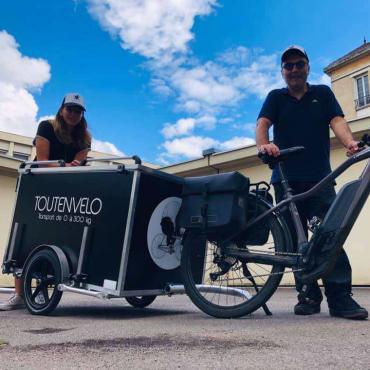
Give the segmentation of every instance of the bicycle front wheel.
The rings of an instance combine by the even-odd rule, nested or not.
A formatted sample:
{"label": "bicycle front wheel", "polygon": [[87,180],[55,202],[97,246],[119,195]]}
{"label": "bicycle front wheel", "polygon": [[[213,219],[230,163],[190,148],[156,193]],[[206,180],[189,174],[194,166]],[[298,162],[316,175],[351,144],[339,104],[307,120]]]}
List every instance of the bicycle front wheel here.
{"label": "bicycle front wheel", "polygon": [[[259,308],[270,298],[277,288],[284,272],[284,267],[278,264],[270,265],[250,262],[225,254],[221,247],[214,241],[209,240],[203,233],[189,231],[184,241],[181,262],[182,275],[186,292],[194,304],[201,310],[209,315],[220,318],[231,318],[243,316],[251,313]],[[286,232],[284,221],[279,218],[275,214],[271,214],[260,222],[268,235],[263,245],[251,245],[247,238],[238,243],[238,247],[245,249],[252,253],[259,253],[276,254],[290,250],[290,239]],[[261,201],[258,205],[261,211],[268,209]]]}

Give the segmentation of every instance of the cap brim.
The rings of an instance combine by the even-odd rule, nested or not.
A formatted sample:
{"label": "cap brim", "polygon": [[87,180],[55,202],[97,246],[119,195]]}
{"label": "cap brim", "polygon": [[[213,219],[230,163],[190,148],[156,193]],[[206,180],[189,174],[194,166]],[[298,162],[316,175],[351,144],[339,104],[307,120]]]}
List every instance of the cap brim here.
{"label": "cap brim", "polygon": [[74,106],[79,107],[84,111],[86,111],[85,107],[82,106],[82,105],[74,103],[66,103],[62,105],[65,106]]}
{"label": "cap brim", "polygon": [[307,55],[300,50],[298,49],[290,49],[286,51],[285,51],[282,56],[281,58],[281,62],[284,62],[288,57],[293,56],[295,55],[304,57],[307,61],[309,60]]}

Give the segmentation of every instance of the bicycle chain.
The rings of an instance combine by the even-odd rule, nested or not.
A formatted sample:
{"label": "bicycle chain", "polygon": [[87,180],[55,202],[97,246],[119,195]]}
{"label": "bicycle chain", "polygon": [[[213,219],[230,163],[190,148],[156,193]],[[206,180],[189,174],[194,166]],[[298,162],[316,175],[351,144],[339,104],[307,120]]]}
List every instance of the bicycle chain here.
{"label": "bicycle chain", "polygon": [[[303,269],[297,269],[293,270],[293,269],[289,271],[277,272],[273,273],[259,274],[247,276],[243,276],[246,278],[251,277],[262,277],[276,275],[280,275],[289,273],[293,273],[305,270]],[[230,270],[235,271],[236,271],[240,269],[240,267],[233,269]],[[230,279],[233,280],[240,280],[240,278],[236,278],[234,279]],[[229,278],[228,280],[230,280]]]}
{"label": "bicycle chain", "polygon": [[249,252],[265,254],[276,255],[281,255],[296,256],[300,256],[304,255],[302,253],[286,252],[272,252],[256,250],[251,249],[247,249]]}

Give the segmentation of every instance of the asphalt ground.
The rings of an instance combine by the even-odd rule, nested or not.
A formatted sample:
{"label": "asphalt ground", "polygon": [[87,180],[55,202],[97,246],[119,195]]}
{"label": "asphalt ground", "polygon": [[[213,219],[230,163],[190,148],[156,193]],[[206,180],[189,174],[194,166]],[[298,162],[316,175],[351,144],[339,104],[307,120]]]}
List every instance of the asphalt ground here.
{"label": "asphalt ground", "polygon": [[[268,304],[274,316],[266,316],[261,309],[249,316],[238,319],[218,319],[212,318],[199,311],[186,296],[159,297],[147,309],[135,309],[128,305],[125,300],[104,301],[71,293],[65,293],[58,307],[51,316],[32,316],[25,310],[0,312],[0,369],[201,369],[370,369],[370,321],[354,321],[329,317],[326,303],[322,303],[322,313],[312,316],[295,316],[292,311],[296,298],[295,290],[280,287]],[[353,297],[370,310],[370,288],[356,288]],[[9,295],[0,293],[0,299],[6,299]]]}

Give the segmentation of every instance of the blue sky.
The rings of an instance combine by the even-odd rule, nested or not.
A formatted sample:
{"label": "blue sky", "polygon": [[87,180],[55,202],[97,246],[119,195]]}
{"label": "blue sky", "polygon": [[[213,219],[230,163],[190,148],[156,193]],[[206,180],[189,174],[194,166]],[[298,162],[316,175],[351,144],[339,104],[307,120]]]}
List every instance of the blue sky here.
{"label": "blue sky", "polygon": [[84,96],[87,104],[86,118],[94,138],[93,148],[110,153],[138,154],[147,161],[160,164],[168,164],[199,157],[204,148],[215,147],[221,151],[252,144],[254,139],[254,123],[264,98],[270,89],[282,86],[279,62],[280,52],[291,44],[300,44],[306,48],[311,62],[311,82],[328,84],[330,80],[321,71],[327,64],[361,45],[365,36],[370,41],[370,1],[320,0],[295,2],[283,0],[89,0],[43,0],[33,1],[1,0],[0,6],[0,130],[33,136],[39,120],[55,114],[65,93],[78,92]]}

